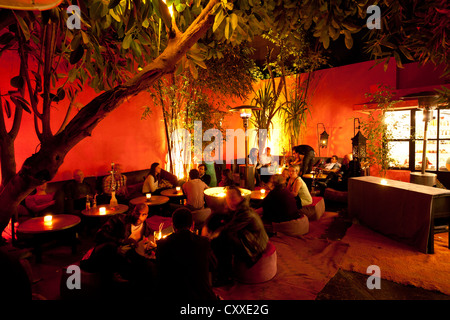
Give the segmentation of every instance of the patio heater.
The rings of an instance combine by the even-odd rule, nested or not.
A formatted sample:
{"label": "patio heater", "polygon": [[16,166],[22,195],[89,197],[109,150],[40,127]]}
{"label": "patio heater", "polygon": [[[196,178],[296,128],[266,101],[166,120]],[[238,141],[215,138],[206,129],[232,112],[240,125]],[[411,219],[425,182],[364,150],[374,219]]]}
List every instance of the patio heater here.
{"label": "patio heater", "polygon": [[438,96],[436,92],[430,91],[424,91],[426,92],[415,93],[404,96],[399,99],[406,100],[418,100],[418,107],[423,110],[424,131],[423,142],[422,165],[421,172],[411,172],[410,177],[410,182],[430,186],[434,186],[436,183],[436,179],[437,175],[432,173],[426,173],[425,171],[428,160],[426,156],[427,142],[427,136],[428,122],[433,118],[432,114],[437,105],[437,100]]}
{"label": "patio heater", "polygon": [[[318,123],[317,126],[318,143],[319,155],[320,158],[320,149],[323,148],[327,148],[329,135],[326,131],[325,127],[323,123]],[[319,127],[321,124],[323,128],[323,132],[319,134]]]}
{"label": "patio heater", "polygon": [[261,110],[261,108],[249,105],[241,105],[243,106],[234,107],[229,110],[235,112],[239,112],[240,116],[243,120],[244,131],[245,137],[245,165],[239,165],[240,182],[240,186],[248,189],[253,190],[254,188],[254,171],[255,169],[253,165],[248,165],[248,141],[247,132],[249,120],[252,114],[252,110]]}
{"label": "patio heater", "polygon": [[[367,139],[360,131],[360,127],[361,129],[359,118],[354,118],[354,137],[350,140],[352,140],[352,154],[354,159],[359,159],[357,160],[362,161],[367,157],[366,148]],[[356,134],[356,130],[357,128],[358,132]]]}

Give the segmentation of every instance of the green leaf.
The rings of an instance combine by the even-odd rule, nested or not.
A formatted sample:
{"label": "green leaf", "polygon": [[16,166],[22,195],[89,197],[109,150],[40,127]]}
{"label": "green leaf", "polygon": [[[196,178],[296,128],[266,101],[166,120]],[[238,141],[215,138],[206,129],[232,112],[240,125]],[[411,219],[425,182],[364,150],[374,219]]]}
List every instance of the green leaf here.
{"label": "green leaf", "polygon": [[80,44],[75,50],[71,52],[70,57],[70,62],[71,64],[75,64],[83,57],[84,53],[84,49],[82,45]]}
{"label": "green leaf", "polygon": [[4,105],[5,111],[7,115],[7,118],[10,118],[11,116],[11,111],[10,102],[8,100],[4,99],[4,103],[5,101]]}
{"label": "green leaf", "polygon": [[222,22],[225,17],[223,10],[220,10],[216,16],[214,22],[212,31],[214,32],[218,29]]}
{"label": "green leaf", "polygon": [[234,13],[232,13],[231,16],[231,25],[233,30],[235,30],[238,24],[238,16]]}
{"label": "green leaf", "polygon": [[132,34],[133,33],[128,33],[130,34],[127,34],[123,41],[122,46],[123,49],[127,49],[129,48],[131,44],[133,39]]}
{"label": "green leaf", "polygon": [[12,87],[20,89],[23,87],[24,83],[24,81],[22,77],[20,76],[16,76],[12,78],[11,77],[10,83]]}
{"label": "green leaf", "polygon": [[14,39],[14,35],[11,33],[9,32],[7,32],[3,34],[0,37],[0,45],[4,45],[7,44]]}
{"label": "green leaf", "polygon": [[224,34],[226,39],[229,40],[230,38],[230,19],[228,16],[226,19],[225,29],[225,33]]}
{"label": "green leaf", "polygon": [[30,32],[28,26],[24,20],[20,15],[16,15],[16,18],[21,29],[23,34],[24,34],[26,40],[28,41],[30,38]]}

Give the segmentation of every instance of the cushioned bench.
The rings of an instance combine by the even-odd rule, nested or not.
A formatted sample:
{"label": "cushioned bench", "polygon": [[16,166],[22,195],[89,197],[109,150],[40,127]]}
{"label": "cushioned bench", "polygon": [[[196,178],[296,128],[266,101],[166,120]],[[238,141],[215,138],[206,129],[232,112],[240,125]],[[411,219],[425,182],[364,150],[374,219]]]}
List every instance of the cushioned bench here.
{"label": "cushioned bench", "polygon": [[150,216],[152,217],[147,218],[147,221],[152,230],[157,231],[159,230],[159,227],[162,222],[163,224],[162,230],[163,230],[167,228],[172,227],[172,218],[170,217],[165,217],[157,215]]}
{"label": "cushioned bench", "polygon": [[310,221],[319,220],[324,213],[325,211],[325,203],[324,198],[320,197],[312,197],[313,202],[309,205],[303,207],[300,211],[302,213],[307,216]]}
{"label": "cushioned bench", "polygon": [[236,280],[242,283],[251,284],[255,284],[265,282],[270,280],[274,278],[277,272],[277,257],[276,248],[269,240],[265,251],[259,260],[250,268],[247,267],[246,264],[238,260],[234,260],[234,273]]}
{"label": "cushioned bench", "polygon": [[273,232],[279,232],[289,236],[300,236],[305,234],[309,232],[309,221],[308,216],[304,215],[303,216],[295,220],[288,221],[279,223],[272,223],[272,228]]}

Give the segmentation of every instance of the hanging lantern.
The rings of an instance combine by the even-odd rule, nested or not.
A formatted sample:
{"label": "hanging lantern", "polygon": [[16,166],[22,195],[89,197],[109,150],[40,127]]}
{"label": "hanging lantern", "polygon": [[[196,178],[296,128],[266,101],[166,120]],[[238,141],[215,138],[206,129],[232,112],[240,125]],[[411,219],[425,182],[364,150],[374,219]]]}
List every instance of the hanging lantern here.
{"label": "hanging lantern", "polygon": [[[366,149],[367,138],[360,132],[360,129],[359,118],[355,118],[354,121],[354,133],[358,128],[358,131],[352,139],[352,150],[353,158],[356,158],[360,160],[364,160],[367,156]],[[355,126],[356,121],[358,122],[358,126]]]}

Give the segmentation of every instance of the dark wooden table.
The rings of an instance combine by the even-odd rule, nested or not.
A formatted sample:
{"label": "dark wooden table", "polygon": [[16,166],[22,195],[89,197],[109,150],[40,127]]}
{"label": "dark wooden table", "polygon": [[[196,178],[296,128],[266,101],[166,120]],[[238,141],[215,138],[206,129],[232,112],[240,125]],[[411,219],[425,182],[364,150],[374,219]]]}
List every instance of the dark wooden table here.
{"label": "dark wooden table", "polygon": [[186,197],[181,189],[178,191],[174,188],[170,189],[168,189],[161,191],[161,195],[164,196],[169,197],[170,200],[173,200],[181,204],[183,204],[183,201]]}
{"label": "dark wooden table", "polygon": [[[120,213],[124,213],[128,211],[129,207],[127,205],[121,204],[116,205],[118,206],[104,205],[100,205],[94,208],[91,208],[87,210],[83,210],[82,213],[84,216],[91,217],[101,217],[114,215]],[[105,214],[101,214],[100,209],[101,207],[105,207]]]}
{"label": "dark wooden table", "polygon": [[81,222],[81,218],[74,215],[61,214],[57,215],[53,215],[51,222],[44,222],[45,217],[38,217],[27,220],[18,226],[17,231],[19,233],[31,235],[35,238],[33,240],[36,258],[36,262],[40,263],[42,260],[42,250],[41,248],[43,240],[43,235],[54,233],[68,232],[70,234],[72,245],[72,253],[76,253],[76,232],[75,227]]}
{"label": "dark wooden table", "polygon": [[143,196],[135,198],[131,200],[130,199],[130,204],[135,205],[139,204],[140,203],[144,203],[149,206],[156,206],[164,204],[168,202],[170,197],[157,195],[152,195],[150,200],[147,200],[146,196]]}

